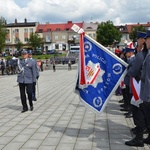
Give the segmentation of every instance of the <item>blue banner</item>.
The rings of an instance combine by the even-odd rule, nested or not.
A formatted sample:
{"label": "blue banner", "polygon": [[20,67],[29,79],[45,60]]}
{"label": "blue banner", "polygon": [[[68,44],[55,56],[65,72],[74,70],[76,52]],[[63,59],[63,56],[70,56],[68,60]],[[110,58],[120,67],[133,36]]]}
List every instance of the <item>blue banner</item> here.
{"label": "blue banner", "polygon": [[[79,62],[79,69],[77,82],[76,86],[76,90],[77,90],[81,99],[84,104],[93,110],[99,113],[104,109],[108,101],[119,85],[120,82],[126,73],[126,69],[127,65],[124,61],[119,58],[109,50],[95,41],[93,39],[86,35],[84,35],[83,40],[83,44],[80,40],[80,47],[82,43],[83,45],[84,56],[82,57],[81,58],[81,53],[80,51]],[[81,80],[84,81],[85,82],[80,82],[82,77],[86,78]],[[84,68],[83,66],[81,71],[81,67],[84,63]]]}

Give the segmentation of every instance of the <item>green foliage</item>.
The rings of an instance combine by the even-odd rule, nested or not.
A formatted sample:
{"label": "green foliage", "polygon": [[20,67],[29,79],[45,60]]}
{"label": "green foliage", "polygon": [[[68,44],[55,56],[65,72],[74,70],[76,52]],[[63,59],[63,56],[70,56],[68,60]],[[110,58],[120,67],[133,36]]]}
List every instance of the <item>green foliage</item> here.
{"label": "green foliage", "polygon": [[115,26],[114,26],[112,21],[108,21],[106,22],[102,22],[102,23],[98,25],[97,32],[97,41],[100,43],[105,46],[111,45],[115,42],[114,41],[120,42],[121,38],[121,33],[117,30]]}
{"label": "green foliage", "polygon": [[[33,55],[33,58],[38,59],[43,59],[41,60],[49,59],[56,56],[55,54],[44,54],[42,55]],[[57,54],[57,57],[63,57],[67,55],[64,54]]]}
{"label": "green foliage", "polygon": [[30,39],[29,37],[28,45],[31,46],[35,51],[36,47],[41,47],[43,44],[44,43],[43,38],[40,37],[39,34],[35,33],[31,33],[33,34],[30,34]]}
{"label": "green foliage", "polygon": [[134,43],[137,39],[137,32],[140,31],[145,32],[145,28],[141,25],[139,26],[137,26],[133,27],[132,31],[129,35],[130,38]]}
{"label": "green foliage", "polygon": [[22,48],[23,44],[20,40],[19,42],[17,42],[15,46],[16,46],[17,50],[20,50]]}
{"label": "green foliage", "polygon": [[5,46],[5,43],[7,32],[5,25],[6,25],[6,20],[2,17],[0,17],[0,54]]}

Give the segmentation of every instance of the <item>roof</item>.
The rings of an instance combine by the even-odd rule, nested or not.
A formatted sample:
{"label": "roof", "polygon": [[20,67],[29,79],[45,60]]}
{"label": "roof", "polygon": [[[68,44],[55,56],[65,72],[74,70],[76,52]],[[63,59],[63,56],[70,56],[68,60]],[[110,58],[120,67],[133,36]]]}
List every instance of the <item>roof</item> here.
{"label": "roof", "polygon": [[91,23],[84,23],[83,25],[83,29],[86,30],[97,30],[98,24],[99,23],[95,23],[89,22]]}
{"label": "roof", "polygon": [[71,30],[71,28],[73,25],[74,24],[78,25],[81,29],[83,26],[83,22],[79,23],[73,23],[72,21],[68,21],[67,23],[53,24],[48,23],[44,24],[39,24],[37,27],[36,33],[37,32],[41,32],[56,31],[66,31]]}
{"label": "roof", "polygon": [[145,23],[147,24],[140,23],[134,24],[130,24],[126,25],[127,27],[128,33],[132,33],[131,32],[134,26],[135,27],[141,26],[146,27],[150,27],[150,22]]}
{"label": "roof", "polygon": [[38,22],[28,22],[26,23],[12,23],[6,24],[6,27],[25,27],[32,26],[36,26],[36,23]]}
{"label": "roof", "polygon": [[122,33],[128,33],[127,26],[125,25],[120,25],[118,26],[114,26]]}

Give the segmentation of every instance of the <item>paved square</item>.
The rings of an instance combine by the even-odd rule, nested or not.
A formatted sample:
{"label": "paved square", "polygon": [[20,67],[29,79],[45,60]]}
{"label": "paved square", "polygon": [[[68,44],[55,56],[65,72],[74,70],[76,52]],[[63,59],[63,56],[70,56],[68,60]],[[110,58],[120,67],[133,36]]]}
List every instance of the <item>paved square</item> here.
{"label": "paved square", "polygon": [[21,113],[22,108],[20,100],[19,89],[17,85],[16,79],[17,79],[16,75],[4,76],[0,76],[0,145],[0,149],[5,150],[146,150],[150,148],[146,144],[144,148],[130,147],[124,145],[124,142],[131,139],[132,137],[130,130],[133,126],[132,118],[130,119],[125,119],[123,112],[120,112],[120,107],[118,101],[123,98],[120,96],[112,96],[112,97],[105,109],[104,112],[99,115],[95,114],[84,106],[80,101],[78,96],[74,92],[74,88],[76,80],[77,68],[70,71],[62,68],[58,70],[56,65],[56,73],[51,70],[46,70],[40,73],[40,77],[38,81],[37,100],[34,104],[34,111],[29,111],[25,113]]}

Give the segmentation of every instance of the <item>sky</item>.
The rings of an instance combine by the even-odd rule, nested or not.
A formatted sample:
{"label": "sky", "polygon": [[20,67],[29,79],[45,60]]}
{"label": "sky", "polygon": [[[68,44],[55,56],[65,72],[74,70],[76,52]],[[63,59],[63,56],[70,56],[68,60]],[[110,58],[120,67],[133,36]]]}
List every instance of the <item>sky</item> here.
{"label": "sky", "polygon": [[0,16],[4,17],[7,21],[7,23],[14,23],[15,19],[17,19],[17,22],[24,22],[25,17],[26,18],[28,22],[38,22],[43,24],[47,22],[52,23],[65,23],[68,21],[78,22],[82,22],[83,21],[87,23],[92,22],[104,22],[109,21],[107,20],[113,21],[114,25],[117,25],[133,23],[145,23],[150,22],[150,0],[96,0],[0,0]]}

